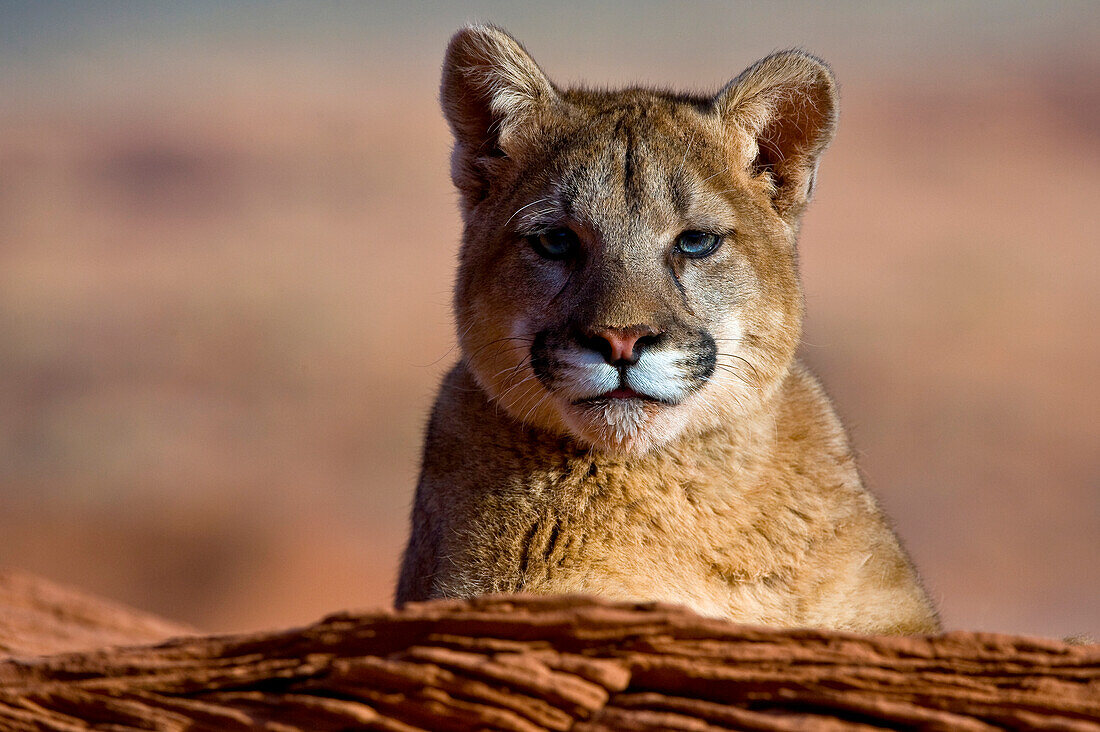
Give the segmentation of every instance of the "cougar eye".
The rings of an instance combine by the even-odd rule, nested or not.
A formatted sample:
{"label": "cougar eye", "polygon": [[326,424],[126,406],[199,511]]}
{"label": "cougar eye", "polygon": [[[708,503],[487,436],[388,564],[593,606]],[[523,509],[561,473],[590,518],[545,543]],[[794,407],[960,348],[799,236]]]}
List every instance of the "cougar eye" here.
{"label": "cougar eye", "polygon": [[682,232],[676,240],[675,249],[682,254],[691,258],[702,258],[710,255],[718,248],[722,241],[722,237],[717,234],[690,230]]}
{"label": "cougar eye", "polygon": [[526,238],[535,251],[544,258],[552,260],[562,260],[574,253],[579,243],[577,236],[573,231],[567,228],[557,228],[543,233],[531,235]]}

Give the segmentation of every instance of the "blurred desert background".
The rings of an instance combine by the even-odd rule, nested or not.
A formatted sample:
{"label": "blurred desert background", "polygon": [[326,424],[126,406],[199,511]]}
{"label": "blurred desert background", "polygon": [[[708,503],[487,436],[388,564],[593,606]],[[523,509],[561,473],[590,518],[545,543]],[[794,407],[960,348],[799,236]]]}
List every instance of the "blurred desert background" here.
{"label": "blurred desert background", "polygon": [[817,198],[806,216],[800,246],[809,313],[802,356],[819,371],[852,430],[868,482],[894,519],[951,627],[1053,635],[1100,631],[1100,5],[1091,2],[815,3],[214,3],[0,2],[0,565],[20,568],[216,632],[308,623],[331,611],[388,605],[405,534],[424,422],[438,381],[454,360],[450,289],[460,223],[448,176],[449,138],[436,103],[439,64],[449,34],[467,20],[491,20],[514,32],[556,81],[613,85],[639,82],[712,91],[771,50],[799,45],[830,60],[842,84],[841,131],[821,167]]}

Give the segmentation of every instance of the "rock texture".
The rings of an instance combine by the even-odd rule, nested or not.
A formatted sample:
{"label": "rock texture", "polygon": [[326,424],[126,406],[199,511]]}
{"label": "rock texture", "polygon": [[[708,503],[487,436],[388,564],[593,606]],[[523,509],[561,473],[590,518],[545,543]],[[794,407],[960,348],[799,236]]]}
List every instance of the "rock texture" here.
{"label": "rock texture", "polygon": [[[980,633],[953,633],[931,638],[885,638],[816,631],[781,631],[737,626],[666,605],[611,604],[586,598],[489,597],[475,600],[415,604],[398,611],[335,615],[304,629],[247,635],[179,638],[154,646],[118,647],[40,657],[0,658],[0,730],[148,729],[171,730],[516,730],[856,730],[880,727],[955,730],[1027,729],[1100,730],[1100,646],[1074,646],[1055,641]],[[48,646],[28,642],[23,652]],[[134,640],[151,629],[141,625]]]}
{"label": "rock texture", "polygon": [[125,644],[155,643],[171,637],[197,633],[194,629],[52,583],[26,573],[12,570],[1,570],[0,575],[0,655],[41,655],[80,650],[90,650],[107,646]]}

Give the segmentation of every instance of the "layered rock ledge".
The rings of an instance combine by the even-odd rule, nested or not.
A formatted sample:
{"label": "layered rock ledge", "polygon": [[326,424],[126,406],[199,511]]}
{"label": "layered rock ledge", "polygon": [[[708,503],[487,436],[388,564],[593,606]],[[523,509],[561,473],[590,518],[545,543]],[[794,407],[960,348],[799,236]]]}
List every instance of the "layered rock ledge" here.
{"label": "layered rock ledge", "polygon": [[[889,728],[960,730],[1027,729],[1100,730],[1100,645],[1069,645],[1059,641],[984,633],[955,632],[935,637],[888,638],[806,630],[777,630],[733,625],[669,605],[610,603],[582,597],[501,596],[410,605],[400,610],[337,614],[302,629],[227,636],[208,636],[18,574],[0,574],[0,730],[152,729],[163,730],[558,730],[851,730]],[[189,633],[154,645],[139,644]]]}

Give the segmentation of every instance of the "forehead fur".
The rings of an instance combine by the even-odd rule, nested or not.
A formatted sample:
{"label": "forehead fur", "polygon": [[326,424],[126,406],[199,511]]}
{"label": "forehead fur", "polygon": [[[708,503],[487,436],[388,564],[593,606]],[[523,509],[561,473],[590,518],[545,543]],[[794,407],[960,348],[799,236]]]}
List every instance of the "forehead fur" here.
{"label": "forehead fur", "polygon": [[675,95],[639,89],[613,92],[575,90],[562,95],[571,102],[567,112],[546,114],[543,129],[530,132],[530,149],[515,156],[514,177],[498,176],[498,200],[509,214],[508,226],[518,235],[532,234],[567,225],[577,229],[606,247],[653,251],[667,245],[684,228],[728,234],[741,224],[737,201],[755,195],[766,206],[766,185],[753,183],[740,167],[729,165],[736,154],[729,145],[739,140],[723,130],[718,120],[698,111],[699,102],[685,102]]}
{"label": "forehead fur", "polygon": [[[519,43],[498,28],[479,26],[459,31],[448,49],[441,90],[444,110],[456,138],[452,166],[453,179],[463,195],[466,212],[490,193],[490,182],[507,194],[520,167],[527,174],[553,171],[554,161],[569,153],[575,158],[596,153],[598,147],[618,142],[626,152],[616,160],[626,180],[633,180],[641,162],[635,152],[648,152],[647,161],[667,176],[704,152],[734,175],[744,171],[767,187],[776,211],[793,226],[812,190],[817,158],[831,138],[835,124],[836,91],[830,72],[821,61],[799,51],[775,54],[750,67],[713,97],[639,88],[611,91],[580,88],[561,90],[553,84]],[[671,200],[683,204],[684,186],[667,180]],[[684,164],[673,166],[678,153]]]}

